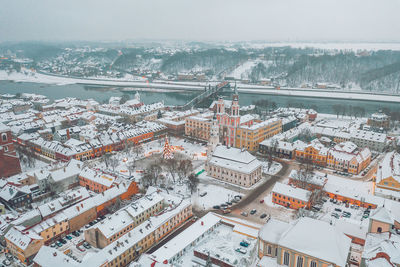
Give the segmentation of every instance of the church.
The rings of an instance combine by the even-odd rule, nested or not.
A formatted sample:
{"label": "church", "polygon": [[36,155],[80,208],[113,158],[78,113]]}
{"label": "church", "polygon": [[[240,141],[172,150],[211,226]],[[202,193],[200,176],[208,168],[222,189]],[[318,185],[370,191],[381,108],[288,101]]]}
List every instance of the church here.
{"label": "church", "polygon": [[[262,176],[262,164],[255,157],[245,150],[219,144],[219,131],[218,118],[217,120],[218,112],[213,118],[207,152],[207,159],[205,169],[209,176],[226,182],[245,187],[250,187],[259,181]],[[227,136],[228,140],[231,137]]]}

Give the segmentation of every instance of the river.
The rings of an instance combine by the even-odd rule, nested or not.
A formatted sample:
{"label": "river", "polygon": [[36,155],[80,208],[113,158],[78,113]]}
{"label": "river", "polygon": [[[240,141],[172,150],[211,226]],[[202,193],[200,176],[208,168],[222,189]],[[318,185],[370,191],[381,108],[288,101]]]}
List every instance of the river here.
{"label": "river", "polygon": [[[92,98],[101,103],[106,102],[112,96],[121,96],[125,94],[133,95],[136,91],[126,92],[122,91],[122,88],[108,87],[94,87],[77,84],[59,85],[22,82],[0,81],[0,94],[32,93],[45,95],[52,100],[67,97],[74,97],[82,99]],[[359,106],[364,108],[366,116],[383,108],[387,108],[391,110],[400,110],[400,104],[375,101],[347,100],[343,100],[323,98],[316,98],[300,97],[277,95],[269,95],[250,93],[239,93],[239,99],[240,105],[250,105],[254,101],[264,99],[275,102],[278,107],[297,106],[302,105],[303,107],[314,108],[320,113],[334,113],[332,106],[336,104]],[[191,91],[168,91],[162,90],[160,91],[140,91],[141,98],[144,103],[150,103],[164,100],[165,105],[181,105],[187,102],[200,93],[199,92]],[[226,99],[230,99],[229,93],[223,93]]]}

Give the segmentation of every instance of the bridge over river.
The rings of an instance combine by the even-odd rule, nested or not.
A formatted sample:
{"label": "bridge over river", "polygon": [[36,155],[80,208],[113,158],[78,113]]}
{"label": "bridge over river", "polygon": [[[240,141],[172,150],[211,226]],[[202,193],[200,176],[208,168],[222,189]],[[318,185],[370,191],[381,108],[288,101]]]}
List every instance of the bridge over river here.
{"label": "bridge over river", "polygon": [[220,83],[215,86],[213,86],[209,85],[209,86],[205,88],[204,92],[198,95],[185,104],[180,106],[176,106],[177,109],[182,110],[188,110],[194,107],[210,97],[224,90],[225,89],[229,89],[230,87],[230,83],[225,81]]}

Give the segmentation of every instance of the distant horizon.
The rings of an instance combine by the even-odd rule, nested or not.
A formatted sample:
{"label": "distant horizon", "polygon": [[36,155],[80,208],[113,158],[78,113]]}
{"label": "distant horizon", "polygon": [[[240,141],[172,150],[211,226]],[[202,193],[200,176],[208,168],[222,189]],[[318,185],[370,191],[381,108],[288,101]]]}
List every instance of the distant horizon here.
{"label": "distant horizon", "polygon": [[250,1],[234,0],[206,0],[198,1],[176,0],[149,0],[145,1],[107,0],[57,0],[40,0],[36,1],[26,0],[3,0],[0,12],[0,41],[59,41],[63,42],[85,40],[89,41],[124,42],[131,40],[160,40],[193,41],[197,40],[221,42],[226,41],[236,42],[266,40],[270,42],[400,42],[400,18],[397,13],[400,8],[400,0],[389,0],[382,2],[374,0],[288,0],[284,1],[274,0],[254,0]]}

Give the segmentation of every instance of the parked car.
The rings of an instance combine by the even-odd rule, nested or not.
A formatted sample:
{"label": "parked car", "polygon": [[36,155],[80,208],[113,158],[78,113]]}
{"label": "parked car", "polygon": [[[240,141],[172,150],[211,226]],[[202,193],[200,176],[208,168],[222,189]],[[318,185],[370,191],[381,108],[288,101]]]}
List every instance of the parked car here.
{"label": "parked car", "polygon": [[62,238],[58,241],[61,242],[62,244],[66,244],[68,242],[64,239]]}
{"label": "parked car", "polygon": [[332,213],[331,216],[337,219],[341,218],[340,217],[339,214],[335,213]]}
{"label": "parked car", "polygon": [[311,210],[312,209],[314,211],[320,211],[321,209],[321,208],[316,206],[312,206]]}
{"label": "parked car", "polygon": [[339,208],[335,208],[334,210],[338,212],[342,212],[343,211]]}
{"label": "parked car", "polygon": [[11,265],[11,263],[8,259],[4,259],[2,262],[3,264],[7,266]]}
{"label": "parked car", "polygon": [[267,217],[267,214],[263,213],[260,217],[261,219],[265,219],[263,218]]}
{"label": "parked car", "polygon": [[49,246],[52,247],[53,247],[53,248],[57,246],[55,245],[57,244],[53,243]]}
{"label": "parked car", "polygon": [[200,195],[200,197],[203,197],[207,195],[207,192],[202,192]]}
{"label": "parked car", "polygon": [[247,252],[247,250],[240,247],[239,247],[235,249],[235,251],[241,253],[242,254],[246,254]]}
{"label": "parked car", "polygon": [[73,237],[69,235],[68,234],[65,238],[69,240],[73,239],[71,238]]}
{"label": "parked car", "polygon": [[261,198],[260,203],[264,203],[264,199],[262,199]]}
{"label": "parked car", "polygon": [[219,205],[215,205],[214,207],[213,205],[213,209],[220,209],[220,206]]}
{"label": "parked car", "polygon": [[224,211],[223,209],[223,214],[227,214],[231,212],[231,209],[225,209]]}
{"label": "parked car", "polygon": [[76,237],[80,236],[80,233],[77,231],[73,231],[75,232],[70,233]]}
{"label": "parked car", "polygon": [[242,198],[242,196],[238,195],[237,195],[233,198],[241,200]]}
{"label": "parked car", "polygon": [[77,246],[77,248],[79,251],[83,252],[86,250],[80,246]]}
{"label": "parked car", "polygon": [[90,249],[91,247],[91,245],[89,243],[85,242],[84,241],[83,245],[86,249]]}
{"label": "parked car", "polygon": [[62,247],[63,245],[64,244],[58,241],[56,243],[57,248],[58,247]]}
{"label": "parked car", "polygon": [[12,259],[13,261],[13,255],[8,253],[7,252],[6,257],[7,259],[11,261]]}
{"label": "parked car", "polygon": [[248,247],[249,245],[249,243],[244,240],[240,242],[240,245],[244,247]]}
{"label": "parked car", "polygon": [[253,215],[258,211],[256,209],[252,209],[250,212],[251,215]]}
{"label": "parked car", "polygon": [[248,213],[246,212],[242,212],[241,215],[245,217],[249,216],[248,215]]}

